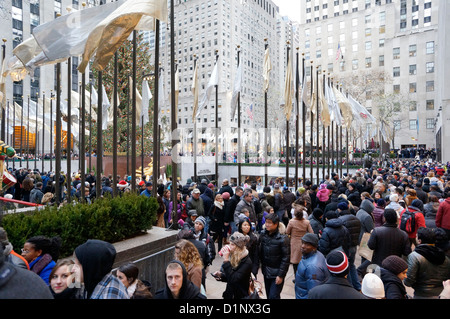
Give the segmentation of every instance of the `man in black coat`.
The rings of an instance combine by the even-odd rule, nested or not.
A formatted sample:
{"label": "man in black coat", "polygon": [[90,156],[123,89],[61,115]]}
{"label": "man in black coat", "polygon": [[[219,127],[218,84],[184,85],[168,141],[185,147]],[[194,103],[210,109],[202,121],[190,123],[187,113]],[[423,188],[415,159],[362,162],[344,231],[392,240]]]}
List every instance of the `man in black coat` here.
{"label": "man in black coat", "polygon": [[341,201],[338,205],[339,219],[343,220],[343,225],[346,227],[350,234],[351,241],[350,242],[348,255],[349,263],[349,280],[353,286],[357,291],[361,290],[361,285],[359,281],[355,265],[355,260],[357,251],[357,247],[359,244],[359,237],[361,229],[361,223],[359,219],[349,211],[348,203],[345,201]]}
{"label": "man in black coat", "polygon": [[235,190],[235,194],[229,199],[229,204],[227,208],[231,218],[230,224],[231,228],[231,233],[233,233],[237,230],[237,226],[234,221],[234,214],[236,207],[240,201],[243,194],[243,190],[242,187],[238,186]]}
{"label": "man in black coat", "polygon": [[280,295],[283,288],[284,282],[290,263],[290,244],[289,237],[286,235],[280,234],[278,229],[280,221],[278,215],[275,213],[270,213],[265,218],[265,228],[261,233],[258,242],[258,256],[264,278],[267,299],[280,299]]}
{"label": "man in black coat", "polygon": [[222,187],[220,188],[219,193],[222,194],[225,192],[228,192],[232,198],[233,194],[234,196],[234,192],[232,188],[229,184],[229,183],[228,179],[224,179],[222,183]]}
{"label": "man in black coat", "polygon": [[384,259],[389,256],[394,255],[402,257],[402,255],[407,256],[411,253],[411,246],[409,242],[408,235],[405,231],[399,229],[397,223],[398,222],[397,213],[392,209],[385,209],[384,214],[385,224],[379,227],[374,228],[368,242],[368,247],[373,250],[372,263],[381,266]]}

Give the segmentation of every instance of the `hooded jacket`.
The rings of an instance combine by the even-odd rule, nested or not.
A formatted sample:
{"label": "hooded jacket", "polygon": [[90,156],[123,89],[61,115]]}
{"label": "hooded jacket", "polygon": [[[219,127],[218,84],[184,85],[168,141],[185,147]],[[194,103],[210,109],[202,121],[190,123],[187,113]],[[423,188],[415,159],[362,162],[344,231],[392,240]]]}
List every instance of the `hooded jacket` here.
{"label": "hooded jacket", "polygon": [[360,220],[361,224],[361,230],[359,238],[359,241],[361,241],[363,234],[366,232],[370,233],[373,230],[374,226],[374,219],[372,213],[375,207],[374,206],[372,202],[366,199],[362,201],[360,208],[355,216]]}
{"label": "hooded jacket", "polygon": [[408,266],[407,277],[404,281],[405,285],[414,288],[414,296],[427,297],[437,297],[443,290],[442,282],[450,278],[450,258],[446,256],[444,251],[432,245],[426,244],[422,244],[417,246],[415,250],[409,255],[407,260]]}
{"label": "hooded jacket", "polygon": [[[187,279],[187,272],[182,262],[177,260],[173,260],[168,264],[175,263],[180,265],[182,269],[183,280],[178,299],[206,299],[205,295],[201,294],[200,289]],[[166,280],[165,280],[165,287],[155,293],[155,299],[174,299]]]}
{"label": "hooded jacket", "polygon": [[348,230],[350,232],[351,240],[350,246],[354,247],[355,246],[359,245],[360,241],[359,242],[359,238],[361,227],[361,223],[359,219],[355,216],[351,214],[349,210],[344,210],[340,212],[339,220],[340,218],[343,222],[343,224]]}
{"label": "hooded jacket", "polygon": [[112,298],[114,296],[118,297],[123,296],[123,291],[128,298],[125,286],[116,278],[107,278],[107,275],[111,272],[116,255],[116,251],[113,245],[104,241],[98,240],[87,240],[86,242],[75,249],[75,253],[76,257],[82,266],[85,290],[87,294],[87,298],[90,299],[99,284],[104,283],[106,288],[108,284],[118,286],[117,288],[123,288],[122,291],[115,291],[108,295]]}
{"label": "hooded jacket", "polygon": [[439,206],[436,217],[436,226],[442,228],[449,230],[450,228],[450,198],[446,198]]}
{"label": "hooded jacket", "polygon": [[385,299],[407,299],[407,294],[406,289],[403,283],[397,275],[386,269],[380,267],[380,277],[384,285],[385,295]]}
{"label": "hooded jacket", "polygon": [[325,224],[325,228],[323,230],[322,235],[319,240],[318,250],[325,256],[334,249],[341,247],[343,248],[345,253],[348,255],[351,238],[350,233],[344,225],[342,220],[338,218],[329,219]]}
{"label": "hooded jacket", "polygon": [[[417,230],[421,227],[426,227],[425,219],[424,215],[421,210],[417,207],[413,206],[408,206],[408,210],[415,213],[415,228],[413,232],[407,232],[410,239],[411,238],[416,238]],[[406,210],[405,208],[400,214],[399,221]]]}

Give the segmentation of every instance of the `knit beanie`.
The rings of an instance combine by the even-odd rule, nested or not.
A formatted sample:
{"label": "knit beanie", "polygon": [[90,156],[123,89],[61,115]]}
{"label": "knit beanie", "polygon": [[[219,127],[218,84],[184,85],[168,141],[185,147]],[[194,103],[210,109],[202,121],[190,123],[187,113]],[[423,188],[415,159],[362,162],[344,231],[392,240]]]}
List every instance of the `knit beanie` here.
{"label": "knit beanie", "polygon": [[400,257],[395,255],[392,255],[387,257],[382,261],[382,265],[381,265],[384,269],[388,270],[396,275],[400,274],[402,272],[408,268],[408,266],[407,262]]}
{"label": "knit beanie", "polygon": [[419,199],[415,199],[411,202],[411,206],[418,208],[419,210],[423,212],[424,208],[424,206],[423,202]]}
{"label": "knit beanie", "polygon": [[230,242],[241,248],[243,248],[250,239],[250,237],[239,232],[234,232],[230,237]]}
{"label": "knit beanie", "polygon": [[383,281],[376,274],[372,273],[367,273],[364,277],[361,284],[361,292],[366,296],[370,298],[377,299],[381,299],[385,297],[385,293]]}
{"label": "knit beanie", "polygon": [[347,202],[343,201],[342,201],[338,203],[337,208],[341,210],[341,211],[346,210],[349,208]]}
{"label": "knit beanie", "polygon": [[327,255],[326,259],[326,263],[327,267],[331,274],[340,277],[344,277],[349,271],[349,266],[348,259],[345,253],[341,251],[332,251]]}
{"label": "knit beanie", "polygon": [[204,228],[206,224],[206,220],[203,216],[199,216],[195,221],[196,222],[198,222],[202,224]]}
{"label": "knit beanie", "polygon": [[222,197],[224,200],[228,200],[230,197],[230,193],[228,192],[224,192],[223,194],[222,192]]}

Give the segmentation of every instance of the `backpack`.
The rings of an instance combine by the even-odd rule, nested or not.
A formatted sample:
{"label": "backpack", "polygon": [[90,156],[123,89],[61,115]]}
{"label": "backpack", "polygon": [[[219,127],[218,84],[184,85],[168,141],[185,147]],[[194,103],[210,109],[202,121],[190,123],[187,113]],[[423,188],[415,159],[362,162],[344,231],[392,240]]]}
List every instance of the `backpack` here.
{"label": "backpack", "polygon": [[415,228],[415,212],[411,212],[406,208],[401,217],[399,229],[406,231],[407,233],[411,233],[414,232]]}

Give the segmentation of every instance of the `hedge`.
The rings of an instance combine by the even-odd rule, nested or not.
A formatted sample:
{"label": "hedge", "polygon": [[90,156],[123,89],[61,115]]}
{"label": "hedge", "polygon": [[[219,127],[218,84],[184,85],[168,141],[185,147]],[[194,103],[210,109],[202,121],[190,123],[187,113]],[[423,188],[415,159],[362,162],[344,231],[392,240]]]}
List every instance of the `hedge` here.
{"label": "hedge", "polygon": [[100,198],[95,200],[90,204],[79,203],[75,204],[67,204],[60,207],[52,206],[47,206],[43,209],[31,213],[18,213],[5,215],[1,222],[2,226],[6,231],[15,251],[19,252],[28,238],[39,235],[50,237],[59,236],[62,240],[61,257],[67,257],[72,255],[75,248],[89,239],[98,239],[113,243],[142,234],[155,224],[158,205],[156,199],[125,192],[124,196],[112,198]]}

